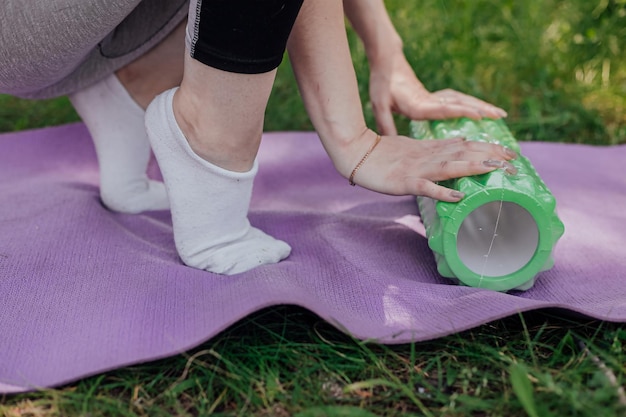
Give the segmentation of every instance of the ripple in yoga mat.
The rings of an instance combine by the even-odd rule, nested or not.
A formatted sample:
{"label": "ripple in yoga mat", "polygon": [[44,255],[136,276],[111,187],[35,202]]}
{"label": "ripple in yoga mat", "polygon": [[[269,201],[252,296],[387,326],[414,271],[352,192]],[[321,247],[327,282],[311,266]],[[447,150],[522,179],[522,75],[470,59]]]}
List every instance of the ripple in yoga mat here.
{"label": "ripple in yoga mat", "polygon": [[0,392],[18,392],[59,385],[111,369],[174,355],[198,345],[250,313],[271,305],[288,304],[303,306],[354,337],[392,343],[428,340],[472,328],[493,320],[534,309],[558,308],[609,321],[626,321],[626,146],[602,147],[548,143],[522,143],[523,150],[557,199],[559,215],[568,230],[555,249],[555,267],[543,273],[528,292],[503,293],[456,285],[439,276],[418,215],[415,198],[385,196],[352,186],[335,172],[314,133],[267,133],[262,143],[250,217],[252,224],[291,244],[294,250],[287,260],[232,277],[219,276],[183,266],[175,253],[169,213],[164,211],[131,216],[105,210],[98,199],[96,159],[88,133],[82,124],[75,124],[0,136]]}

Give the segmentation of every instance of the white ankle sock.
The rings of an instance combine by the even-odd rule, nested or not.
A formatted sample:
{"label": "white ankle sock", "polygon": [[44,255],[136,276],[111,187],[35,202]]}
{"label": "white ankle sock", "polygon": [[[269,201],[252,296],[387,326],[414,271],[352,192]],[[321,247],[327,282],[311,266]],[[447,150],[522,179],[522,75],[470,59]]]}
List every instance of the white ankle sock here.
{"label": "white ankle sock", "polygon": [[111,75],[103,81],[71,95],[70,100],[90,132],[93,139],[98,159],[100,172],[100,193],[103,203],[111,210],[129,213],[136,213],[147,210],[163,210],[169,208],[169,203],[164,185],[160,182],[149,180],[146,171],[151,154],[150,144],[145,129],[145,112],[131,97],[115,75]]}
{"label": "white ankle sock", "polygon": [[240,273],[261,265],[279,262],[290,254],[291,248],[285,242],[278,240],[251,226],[247,217],[254,177],[257,171],[257,161],[249,172],[232,172],[214,165],[201,158],[192,150],[177,123],[172,108],[172,101],[176,88],[157,96],[146,111],[146,128],[165,181],[170,198],[175,240],[178,253],[185,264],[212,272],[229,275]]}

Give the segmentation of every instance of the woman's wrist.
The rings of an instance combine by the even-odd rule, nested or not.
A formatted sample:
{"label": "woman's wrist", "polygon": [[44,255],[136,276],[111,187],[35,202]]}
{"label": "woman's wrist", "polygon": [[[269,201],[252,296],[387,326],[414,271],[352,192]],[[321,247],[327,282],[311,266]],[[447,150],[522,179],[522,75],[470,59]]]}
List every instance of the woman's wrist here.
{"label": "woman's wrist", "polygon": [[325,148],[336,170],[345,178],[349,178],[365,155],[375,142],[379,134],[366,127],[363,127],[360,131],[356,131],[351,136],[339,135],[325,138],[320,134]]}
{"label": "woman's wrist", "polygon": [[404,56],[403,46],[403,42],[399,35],[394,30],[393,33],[389,33],[381,34],[373,39],[369,39],[367,45],[364,41],[364,46],[369,65],[372,66],[376,66],[392,60],[395,56],[400,55]]}

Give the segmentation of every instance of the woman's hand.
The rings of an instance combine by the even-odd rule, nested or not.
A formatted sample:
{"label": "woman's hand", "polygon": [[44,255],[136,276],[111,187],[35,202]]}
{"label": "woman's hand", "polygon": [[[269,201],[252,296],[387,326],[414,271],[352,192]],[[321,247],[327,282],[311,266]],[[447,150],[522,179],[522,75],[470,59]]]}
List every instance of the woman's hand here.
{"label": "woman's hand", "polygon": [[[444,201],[455,202],[463,199],[463,194],[436,184],[435,182],[454,178],[487,173],[497,169],[504,169],[511,174],[516,174],[516,168],[508,161],[517,157],[515,152],[502,146],[483,142],[467,141],[462,138],[456,138],[440,140],[417,140],[402,136],[384,136],[354,173],[353,179],[354,183],[374,191],[392,195],[421,195]],[[351,157],[352,167],[357,167],[362,158],[376,141],[377,134],[368,129],[361,137],[357,139],[349,151],[352,156],[358,150],[358,157]]]}
{"label": "woman's hand", "polygon": [[401,51],[397,51],[392,57],[370,63],[370,97],[376,122],[381,134],[390,135],[396,135],[397,131],[393,118],[393,112],[402,115],[412,120],[421,120],[466,117],[473,119],[479,119],[483,117],[496,118],[506,117],[506,111],[493,105],[469,95],[450,89],[446,89],[434,92],[429,92],[418,79],[410,65]]}

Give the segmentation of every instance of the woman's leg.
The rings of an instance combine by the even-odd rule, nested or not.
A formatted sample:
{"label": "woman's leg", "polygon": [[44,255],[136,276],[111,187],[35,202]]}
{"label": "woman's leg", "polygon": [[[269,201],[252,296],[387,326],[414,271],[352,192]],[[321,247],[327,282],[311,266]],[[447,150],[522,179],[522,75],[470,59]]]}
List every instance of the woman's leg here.
{"label": "woman's leg", "polygon": [[133,99],[144,111],[155,96],[169,89],[180,85],[183,75],[184,42],[186,22],[183,22],[157,46],[136,60],[127,65],[116,72],[117,77]]}
{"label": "woman's leg", "polygon": [[185,58],[184,78],[179,89],[168,91],[153,101],[147,111],[146,124],[156,157],[163,173],[171,204],[175,241],[180,256],[187,265],[223,274],[240,273],[260,265],[278,262],[289,255],[291,247],[250,225],[247,216],[254,177],[257,171],[256,156],[262,135],[264,114],[278,65],[284,52],[286,41],[300,6],[297,0],[234,0],[230,1],[204,0],[200,6],[192,0],[187,35],[188,52]]}
{"label": "woman's leg", "polygon": [[169,208],[169,203],[163,183],[147,179],[146,171],[151,154],[151,150],[145,127],[145,107],[158,94],[179,84],[182,78],[184,45],[184,24],[182,24],[162,42],[146,54],[99,82],[70,95],[70,100],[90,132],[93,139],[99,163],[100,177],[100,193],[103,203],[111,210],[129,213],[136,213],[148,210],[160,210]]}

